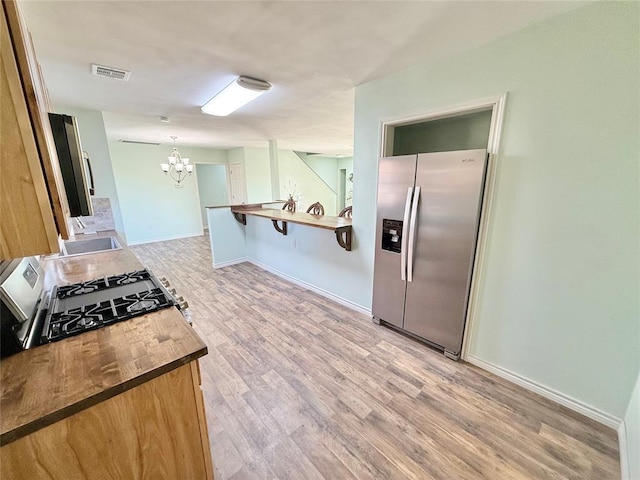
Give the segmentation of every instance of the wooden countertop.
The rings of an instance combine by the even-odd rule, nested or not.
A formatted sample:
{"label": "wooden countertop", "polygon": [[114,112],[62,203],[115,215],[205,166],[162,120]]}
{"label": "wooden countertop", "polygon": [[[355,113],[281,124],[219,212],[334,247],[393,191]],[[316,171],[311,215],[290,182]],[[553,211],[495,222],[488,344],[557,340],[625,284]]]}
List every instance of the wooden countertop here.
{"label": "wooden countertop", "polygon": [[[175,307],[165,309],[22,352],[2,360],[0,364],[0,446],[8,443],[188,363],[207,353],[207,347]],[[144,268],[137,259],[127,248],[120,250],[90,255],[46,259],[41,261],[45,274],[45,289],[57,284],[73,283]]]}
{"label": "wooden countertop", "polygon": [[286,210],[268,209],[261,209],[249,210],[232,208],[232,212],[236,211],[243,214],[267,218],[275,220],[299,224],[332,230],[342,227],[347,227],[352,225],[352,220],[342,217],[338,217],[323,215],[316,215],[299,212],[290,212]]}
{"label": "wooden countertop", "polygon": [[267,205],[280,204],[285,202],[287,200],[278,200],[274,201],[271,201],[258,203],[246,204],[225,205],[209,206],[205,206],[206,209],[226,208],[239,209],[260,209],[263,205]]}

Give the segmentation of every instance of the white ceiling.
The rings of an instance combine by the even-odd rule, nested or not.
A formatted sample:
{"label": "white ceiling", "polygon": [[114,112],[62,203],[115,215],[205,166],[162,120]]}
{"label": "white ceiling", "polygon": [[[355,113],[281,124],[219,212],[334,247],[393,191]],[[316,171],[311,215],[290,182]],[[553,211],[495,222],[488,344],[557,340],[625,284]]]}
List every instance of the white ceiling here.
{"label": "white ceiling", "polygon": [[[478,45],[579,6],[583,2],[449,1],[440,2],[404,1],[103,1],[24,1],[23,9],[54,105],[103,110],[107,134],[110,140],[127,139],[171,144],[170,136],[177,135],[179,144],[229,148],[239,146],[266,146],[269,139],[277,140],[279,148],[330,154],[351,154],[353,142],[354,87],[362,83]],[[198,108],[239,74],[267,80],[274,86],[269,92],[227,117],[204,116]],[[132,71],[129,83],[91,75],[91,62]],[[170,116],[171,123],[161,123],[159,116]]]}

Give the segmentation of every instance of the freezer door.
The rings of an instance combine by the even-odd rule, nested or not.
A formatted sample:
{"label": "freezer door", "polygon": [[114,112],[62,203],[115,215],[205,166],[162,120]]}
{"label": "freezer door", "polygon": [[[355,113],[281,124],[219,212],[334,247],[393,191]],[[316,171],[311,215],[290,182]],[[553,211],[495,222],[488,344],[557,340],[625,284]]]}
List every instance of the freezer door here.
{"label": "freezer door", "polygon": [[458,355],[461,349],[472,268],[474,257],[487,157],[486,150],[470,150],[465,151],[418,154],[416,178],[416,187],[421,187],[413,257],[408,260],[413,263],[413,279],[407,285],[404,329],[440,346],[453,355]]}
{"label": "freezer door", "polygon": [[406,216],[408,220],[407,196],[412,194],[414,185],[417,155],[402,156],[381,158],[379,161],[375,255],[373,297],[372,310],[373,316],[402,328],[404,307],[406,271],[402,273],[403,258],[406,254],[406,245],[408,221],[404,222]]}

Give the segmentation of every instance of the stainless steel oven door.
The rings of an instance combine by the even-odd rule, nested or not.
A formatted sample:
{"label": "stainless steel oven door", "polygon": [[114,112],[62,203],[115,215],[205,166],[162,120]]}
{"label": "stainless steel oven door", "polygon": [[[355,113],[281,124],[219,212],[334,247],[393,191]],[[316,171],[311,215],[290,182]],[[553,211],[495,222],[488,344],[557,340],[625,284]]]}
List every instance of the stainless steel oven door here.
{"label": "stainless steel oven door", "polygon": [[5,270],[0,275],[0,298],[9,310],[19,322],[24,322],[32,317],[35,311],[43,289],[43,273],[37,258],[33,257],[26,257],[11,261]]}
{"label": "stainless steel oven door", "polygon": [[20,259],[16,259],[6,264],[0,273],[0,338],[1,342],[0,351],[0,356],[4,357],[18,352],[33,345],[34,328],[33,324],[43,306],[41,299],[43,291],[43,274],[38,261],[34,256]]}

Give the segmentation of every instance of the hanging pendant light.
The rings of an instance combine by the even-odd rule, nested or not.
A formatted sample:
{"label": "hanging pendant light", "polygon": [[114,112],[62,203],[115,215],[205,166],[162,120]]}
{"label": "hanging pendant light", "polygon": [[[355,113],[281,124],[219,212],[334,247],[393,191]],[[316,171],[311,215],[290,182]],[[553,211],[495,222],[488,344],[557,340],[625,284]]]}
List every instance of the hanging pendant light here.
{"label": "hanging pendant light", "polygon": [[174,180],[176,188],[181,188],[183,180],[187,175],[191,175],[193,170],[193,165],[190,164],[189,158],[183,158],[178,151],[178,149],[175,145],[177,137],[172,135],[174,145],[173,150],[170,156],[168,156],[168,163],[161,163],[160,165],[163,172]]}

